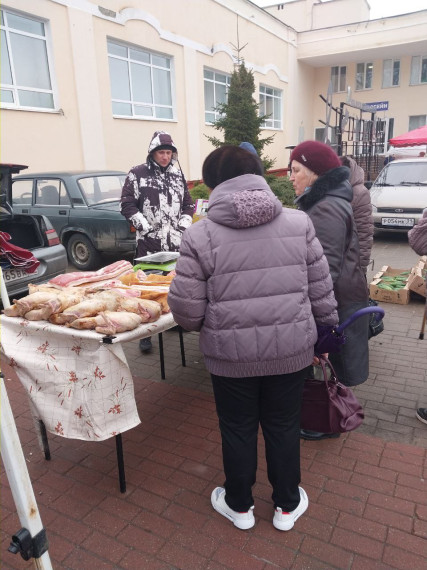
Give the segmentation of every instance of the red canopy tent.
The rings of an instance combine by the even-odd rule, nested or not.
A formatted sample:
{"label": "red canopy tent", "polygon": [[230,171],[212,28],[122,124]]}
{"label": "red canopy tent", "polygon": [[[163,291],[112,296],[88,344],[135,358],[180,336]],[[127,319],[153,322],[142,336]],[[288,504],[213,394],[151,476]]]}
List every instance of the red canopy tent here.
{"label": "red canopy tent", "polygon": [[393,138],[389,140],[389,143],[395,147],[402,147],[423,145],[427,145],[427,125],[425,125],[401,135]]}

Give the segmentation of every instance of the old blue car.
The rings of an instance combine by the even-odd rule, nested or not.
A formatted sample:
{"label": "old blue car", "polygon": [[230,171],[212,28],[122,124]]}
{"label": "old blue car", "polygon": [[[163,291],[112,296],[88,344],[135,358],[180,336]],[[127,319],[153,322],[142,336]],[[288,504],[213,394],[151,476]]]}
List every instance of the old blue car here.
{"label": "old blue car", "polygon": [[106,171],[91,171],[47,172],[18,175],[13,178],[12,193],[12,205],[15,213],[43,214],[47,216],[60,237],[61,242],[66,248],[69,261],[79,270],[91,270],[99,267],[101,254],[113,254],[119,257],[128,258],[132,256],[135,250],[135,230],[120,212],[120,202],[121,192],[126,176],[125,172],[105,170]]}

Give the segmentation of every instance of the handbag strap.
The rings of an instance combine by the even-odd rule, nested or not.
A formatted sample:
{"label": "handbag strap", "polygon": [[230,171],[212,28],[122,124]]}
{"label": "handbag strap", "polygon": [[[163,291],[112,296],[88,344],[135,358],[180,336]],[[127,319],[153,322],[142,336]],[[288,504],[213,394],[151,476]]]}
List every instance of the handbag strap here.
{"label": "handbag strap", "polygon": [[[338,383],[338,379],[335,371],[331,363],[328,358],[322,355],[318,357],[319,359],[323,374],[323,377],[326,383],[331,382],[336,384]],[[329,377],[326,369],[327,365],[330,368],[331,374]]]}

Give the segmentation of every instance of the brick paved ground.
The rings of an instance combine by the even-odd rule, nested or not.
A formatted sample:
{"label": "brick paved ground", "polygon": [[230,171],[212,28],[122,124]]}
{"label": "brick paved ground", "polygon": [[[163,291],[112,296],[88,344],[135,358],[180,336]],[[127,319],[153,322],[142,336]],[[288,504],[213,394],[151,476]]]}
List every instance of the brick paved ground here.
{"label": "brick paved ground", "polygon": [[[254,489],[256,526],[249,531],[239,531],[210,508],[211,488],[222,483],[221,445],[210,384],[197,343],[197,334],[185,333],[187,367],[181,367],[177,333],[165,332],[166,380],[161,380],[156,336],[152,355],[141,355],[135,342],[124,346],[135,381],[136,397],[142,424],[123,434],[127,485],[127,493],[119,493],[114,440],[92,443],[49,436],[52,460],[46,462],[39,449],[24,390],[5,362],[6,384],[41,515],[50,540],[50,553],[54,569],[222,569],[282,569],[423,570],[427,567],[427,494],[425,490],[427,427],[413,417],[416,407],[427,404],[426,340],[418,340],[424,304],[414,300],[407,306],[384,304],[386,331],[370,341],[370,379],[355,391],[365,407],[365,422],[359,429],[336,440],[302,443],[302,484],[309,494],[310,508],[289,533],[282,533],[271,527],[272,509],[261,440],[258,481]],[[7,480],[2,471],[2,568],[29,568],[34,565],[6,552],[12,534],[20,528]],[[400,235],[377,239],[374,246],[375,272],[385,263],[405,270],[418,259]]]}

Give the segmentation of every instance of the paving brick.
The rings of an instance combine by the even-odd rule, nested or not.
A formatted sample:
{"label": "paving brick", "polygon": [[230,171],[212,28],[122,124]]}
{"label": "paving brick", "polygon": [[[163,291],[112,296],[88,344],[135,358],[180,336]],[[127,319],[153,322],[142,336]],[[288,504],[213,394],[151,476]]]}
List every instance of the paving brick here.
{"label": "paving brick", "polygon": [[[49,532],[50,527],[57,535],[62,537],[73,543],[78,544],[86,538],[92,533],[92,529],[85,524],[82,520],[75,520],[69,516],[60,514],[55,519],[53,524],[46,527]],[[50,532],[48,536],[50,537]]]}
{"label": "paving brick", "polygon": [[117,536],[117,540],[121,543],[135,549],[152,555],[157,553],[162,548],[165,543],[164,539],[135,525],[132,524],[125,527]]}
{"label": "paving brick", "polygon": [[181,548],[189,549],[203,557],[209,559],[212,555],[221,545],[221,541],[205,534],[196,529],[193,530],[187,527],[183,528],[180,527],[169,540]]}
{"label": "paving brick", "polygon": [[114,564],[116,564],[126,555],[129,550],[129,548],[118,541],[111,540],[111,537],[105,534],[98,532],[94,532],[83,541],[82,542],[82,547],[86,550],[107,560]]}
{"label": "paving brick", "polygon": [[180,525],[187,526],[191,528],[200,528],[208,521],[210,513],[204,515],[200,513],[193,512],[192,510],[176,504],[172,504],[164,511],[164,517]]}
{"label": "paving brick", "polygon": [[352,481],[351,483],[346,483],[341,481],[337,481],[330,479],[325,483],[324,490],[326,492],[332,493],[363,503],[367,501],[369,495],[368,486],[366,488],[357,484]]}
{"label": "paving brick", "polygon": [[238,549],[233,548],[227,545],[224,545],[214,554],[213,559],[228,568],[234,570],[246,568],[253,570],[262,570],[264,567],[264,561],[258,560],[256,556],[249,554]]}
{"label": "paving brick", "polygon": [[168,545],[160,550],[157,556],[173,567],[181,568],[185,568],[197,570],[205,570],[207,559],[188,549],[180,547],[179,545],[169,542]]}
{"label": "paving brick", "polygon": [[415,509],[415,504],[414,500],[410,501],[374,492],[369,495],[368,502],[373,505],[379,506],[386,509],[399,513],[403,515],[413,516]]}
{"label": "paving brick", "polygon": [[384,548],[383,541],[373,539],[366,536],[363,536],[357,533],[353,530],[348,530],[336,527],[332,535],[331,544],[334,544],[338,546],[344,546],[346,550],[354,552],[376,560],[381,560]]}
{"label": "paving brick", "polygon": [[346,513],[340,513],[337,523],[337,528],[341,528],[379,541],[385,541],[387,534],[388,527],[382,524],[370,521],[363,517],[359,517]]}
{"label": "paving brick", "polygon": [[64,566],[71,569],[80,570],[83,568],[111,569],[111,563],[107,560],[101,558],[81,548],[77,547],[71,553],[64,561]]}
{"label": "paving brick", "polygon": [[350,480],[352,473],[350,470],[342,469],[330,465],[326,463],[320,462],[314,462],[310,470],[310,471],[323,476],[340,481],[347,482]]}
{"label": "paving brick", "polygon": [[353,563],[350,570],[390,570],[396,567],[393,567],[380,561],[371,559],[372,558],[367,558],[361,555],[356,555],[354,558]]}
{"label": "paving brick", "polygon": [[393,568],[400,570],[408,570],[409,567],[412,570],[425,570],[426,559],[424,555],[420,556],[416,554],[392,546],[386,545],[383,559],[384,563],[389,564]]}
{"label": "paving brick", "polygon": [[362,460],[357,461],[355,467],[354,472],[361,475],[366,475],[372,478],[375,478],[393,483],[397,481],[399,475],[396,471],[378,467],[367,462],[365,462],[366,458],[361,454]]}
{"label": "paving brick", "polygon": [[94,509],[85,516],[82,522],[89,527],[90,527],[111,537],[116,537],[119,532],[127,525],[128,522],[116,516],[110,514],[100,509]]}
{"label": "paving brick", "polygon": [[132,524],[140,527],[149,532],[166,539],[170,538],[176,529],[176,524],[165,516],[160,516],[157,514],[142,509],[134,519],[133,518]]}
{"label": "paving brick", "polygon": [[[292,565],[295,558],[295,550],[288,548],[279,542],[277,543],[273,543],[269,541],[261,539],[256,536],[254,536],[247,544],[243,550],[243,552],[249,554],[259,560],[261,560],[268,564],[276,565],[280,568],[290,568]],[[277,534],[279,531],[275,530]]]}
{"label": "paving brick", "polygon": [[142,570],[171,570],[171,565],[167,563],[157,559],[153,556],[147,554],[140,551],[129,550],[125,557],[120,561],[120,567],[131,570],[139,569]]}
{"label": "paving brick", "polygon": [[318,560],[311,557],[298,554],[296,557],[292,566],[292,570],[331,570],[332,568],[329,563],[323,563]]}
{"label": "paving brick", "polygon": [[135,506],[160,514],[165,510],[169,503],[168,499],[152,493],[148,490],[138,488],[131,492],[128,498]]}
{"label": "paving brick", "polygon": [[393,459],[382,458],[379,466],[389,469],[415,476],[422,477],[422,466],[417,464],[409,463],[402,461],[393,460]]}
{"label": "paving brick", "polygon": [[356,473],[352,475],[350,482],[350,486],[355,485],[364,488],[368,492],[369,490],[376,491],[382,493],[386,493],[393,494],[396,486],[394,482],[392,482],[382,479],[379,477],[371,477],[365,474],[363,475]]}
{"label": "paving brick", "polygon": [[59,496],[50,506],[59,513],[62,513],[76,520],[80,520],[92,509],[92,505],[78,501],[74,498],[66,494]]}
{"label": "paving brick", "polygon": [[341,568],[351,568],[352,554],[344,549],[330,544],[325,544],[324,542],[312,537],[306,537],[302,544],[301,549],[302,553],[317,559],[324,563],[329,563],[332,567]]}
{"label": "paving brick", "polygon": [[419,520],[415,520],[414,523],[414,527],[413,531],[414,535],[424,539],[425,540],[427,540],[427,522],[425,521]]}
{"label": "paving brick", "polygon": [[323,492],[318,500],[319,504],[325,505],[335,509],[359,516],[363,513],[364,507],[364,503],[358,500],[356,500],[343,496],[339,496],[334,493],[329,493]]}
{"label": "paving brick", "polygon": [[387,526],[394,527],[409,533],[412,531],[413,523],[413,518],[409,516],[405,516],[396,512],[383,508],[367,505],[363,515],[367,519],[373,521],[378,522]]}
{"label": "paving brick", "polygon": [[212,485],[209,481],[182,471],[175,471],[169,479],[169,482],[175,484],[179,490],[184,489],[201,493],[207,488],[207,487],[211,489]]}

